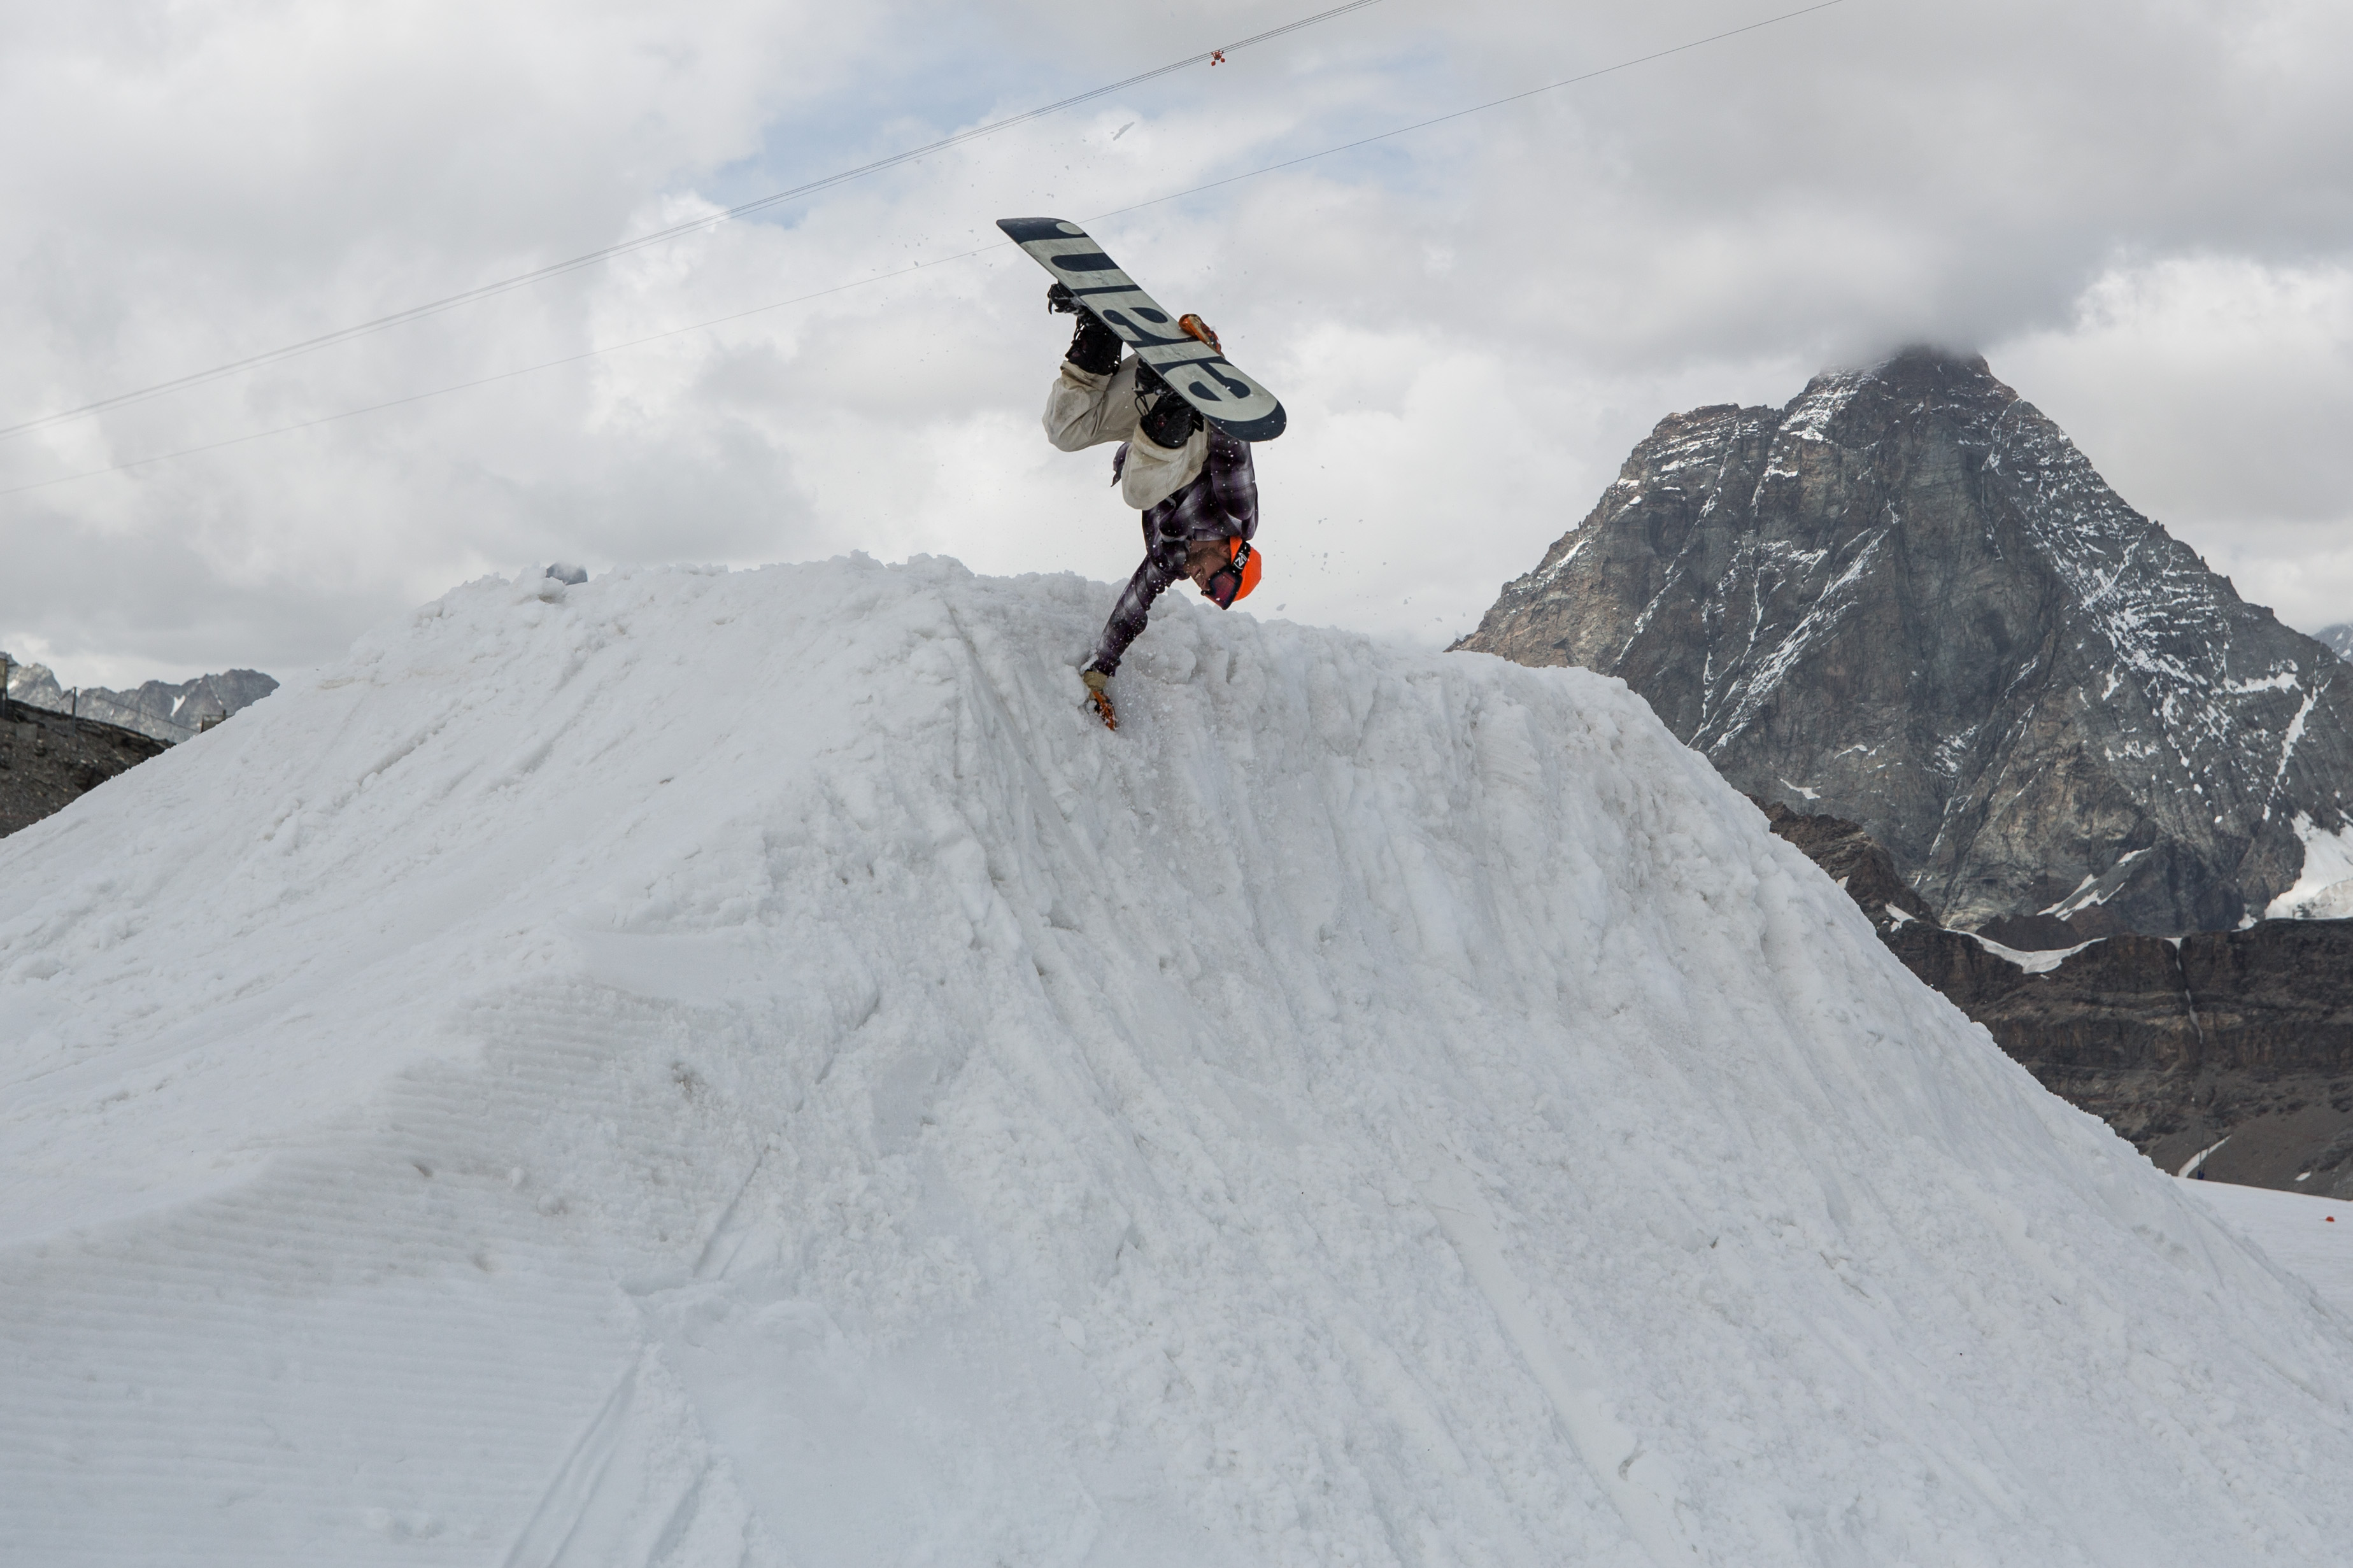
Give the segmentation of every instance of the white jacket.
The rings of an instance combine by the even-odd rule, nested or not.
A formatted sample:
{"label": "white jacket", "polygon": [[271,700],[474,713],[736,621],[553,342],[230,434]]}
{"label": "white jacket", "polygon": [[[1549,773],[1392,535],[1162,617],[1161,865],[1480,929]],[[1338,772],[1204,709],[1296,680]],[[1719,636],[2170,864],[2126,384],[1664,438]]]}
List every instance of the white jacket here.
{"label": "white jacket", "polygon": [[1109,374],[1089,373],[1066,359],[1050,394],[1042,423],[1050,441],[1060,450],[1075,452],[1107,441],[1130,443],[1121,481],[1125,504],[1140,511],[1149,510],[1192,481],[1203,469],[1208,449],[1207,428],[1197,428],[1181,448],[1170,449],[1156,445],[1138,430],[1134,384],[1139,361],[1129,355]]}

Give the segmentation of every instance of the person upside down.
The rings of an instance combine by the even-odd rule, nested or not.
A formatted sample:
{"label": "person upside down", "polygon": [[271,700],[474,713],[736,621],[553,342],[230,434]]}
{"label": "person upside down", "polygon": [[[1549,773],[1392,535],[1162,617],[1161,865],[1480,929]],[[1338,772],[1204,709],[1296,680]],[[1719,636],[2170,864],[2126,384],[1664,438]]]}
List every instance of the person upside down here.
{"label": "person upside down", "polygon": [[[1257,492],[1250,444],[1212,425],[1139,358],[1122,355],[1122,340],[1057,282],[1048,290],[1049,310],[1077,314],[1076,331],[1049,397],[1042,425],[1054,447],[1067,452],[1118,441],[1112,471],[1126,502],[1140,512],[1145,555],[1116,603],[1082,676],[1090,701],[1106,726],[1116,730],[1116,715],[1107,687],[1129,646],[1145,629],[1152,603],[1179,577],[1189,577],[1206,598],[1226,609],[1256,587],[1261,564],[1252,541],[1257,529]],[[1204,341],[1216,347],[1215,335],[1201,326]]]}

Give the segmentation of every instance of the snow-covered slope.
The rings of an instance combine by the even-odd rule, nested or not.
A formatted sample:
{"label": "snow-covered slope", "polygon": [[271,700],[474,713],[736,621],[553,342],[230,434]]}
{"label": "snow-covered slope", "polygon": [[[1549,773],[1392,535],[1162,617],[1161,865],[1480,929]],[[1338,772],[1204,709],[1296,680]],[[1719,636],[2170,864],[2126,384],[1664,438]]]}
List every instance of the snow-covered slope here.
{"label": "snow-covered slope", "polygon": [[466,586],[271,700],[0,846],[0,1534],[22,1563],[423,1563],[2151,1564],[2330,1561],[2353,1530],[2353,1326],[2212,1220],[2098,1123],[2054,1100],[1886,953],[1857,910],[1617,682],[1169,605],[1126,666],[1117,736],[1080,712],[1072,674],[1109,597],[1101,585],[858,561],[733,574],[681,572]]}
{"label": "snow-covered slope", "polygon": [[2224,1223],[2250,1237],[2273,1259],[2306,1279],[2324,1300],[2341,1312],[2353,1313],[2353,1204],[2280,1190],[2238,1185],[2223,1182],[2179,1178],[2182,1187],[2222,1218]]}

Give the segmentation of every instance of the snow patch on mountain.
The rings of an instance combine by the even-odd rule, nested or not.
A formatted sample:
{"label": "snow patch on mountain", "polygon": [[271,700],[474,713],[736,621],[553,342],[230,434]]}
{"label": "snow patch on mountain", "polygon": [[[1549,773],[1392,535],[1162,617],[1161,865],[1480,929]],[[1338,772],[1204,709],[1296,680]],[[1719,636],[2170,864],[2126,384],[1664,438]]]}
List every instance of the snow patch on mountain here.
{"label": "snow patch on mountain", "polygon": [[2274,800],[2314,703],[2321,678],[2289,658],[2245,668],[2234,643],[2243,612],[2196,555],[2121,500],[2059,427],[2021,398],[1992,426],[1997,437],[1987,457],[1988,468],[2005,474],[2019,489],[2021,519],[2063,584],[2113,652],[2115,672],[2137,684],[2161,724],[2168,752],[2186,777],[2198,774],[2197,755],[2228,752],[2241,737],[2265,728],[2239,700],[2280,692],[2296,692],[2300,702],[2258,800]]}
{"label": "snow patch on mountain", "polygon": [[1982,950],[2030,974],[2042,974],[2054,971],[2068,959],[2105,939],[2097,939],[2061,948],[2028,951],[2012,948],[1974,932],[1962,932],[1961,935],[1976,942]]}
{"label": "snow patch on mountain", "polygon": [[2353,825],[2333,831],[2319,828],[2307,815],[2298,814],[2293,826],[2305,847],[2304,870],[2296,884],[2276,899],[2265,910],[2266,918],[2340,919],[2353,917]]}
{"label": "snow patch on mountain", "polygon": [[1778,425],[1772,458],[1767,464],[1767,477],[1795,477],[1799,472],[1799,446],[1827,442],[1831,425],[1871,377],[1867,371],[1833,371],[1818,375],[1789,406]]}
{"label": "snow patch on mountain", "polygon": [[2056,1101],[1892,957],[1858,909],[1615,679],[1417,650],[1167,601],[1123,670],[1116,736],[1081,710],[1076,676],[1111,592],[1068,576],[991,582],[940,560],[474,583],[360,643],[350,658],[0,845],[0,1540],[38,1563],[1008,1563],[1666,1564],[2319,1563],[2353,1530],[2353,1328],[2092,1119]]}

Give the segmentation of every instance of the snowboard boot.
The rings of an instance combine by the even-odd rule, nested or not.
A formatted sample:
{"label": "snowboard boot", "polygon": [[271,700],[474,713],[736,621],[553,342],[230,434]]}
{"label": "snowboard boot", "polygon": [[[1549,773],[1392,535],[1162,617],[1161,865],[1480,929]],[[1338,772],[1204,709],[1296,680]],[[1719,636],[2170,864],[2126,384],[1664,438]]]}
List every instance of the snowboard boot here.
{"label": "snowboard boot", "polygon": [[1058,281],[1050,286],[1048,300],[1049,312],[1070,313],[1077,317],[1074,336],[1065,358],[1083,371],[1096,374],[1108,374],[1116,369],[1124,344],[1113,331],[1079,303],[1066,285]]}
{"label": "snowboard boot", "polygon": [[1136,392],[1139,431],[1160,447],[1174,450],[1184,447],[1193,432],[1202,427],[1202,415],[1165,382],[1151,365],[1139,363],[1136,374]]}

